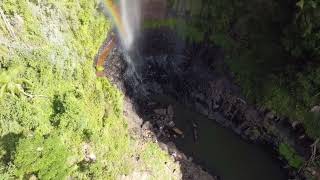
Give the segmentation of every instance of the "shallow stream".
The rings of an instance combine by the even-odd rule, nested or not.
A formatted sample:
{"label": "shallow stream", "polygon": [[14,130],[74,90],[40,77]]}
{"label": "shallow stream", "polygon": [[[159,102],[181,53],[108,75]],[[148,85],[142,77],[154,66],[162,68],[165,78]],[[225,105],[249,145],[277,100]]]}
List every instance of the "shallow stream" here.
{"label": "shallow stream", "polygon": [[[179,149],[187,155],[192,156],[195,162],[203,167],[209,172],[221,176],[221,180],[282,180],[286,179],[286,175],[279,162],[272,153],[271,149],[268,147],[260,145],[248,143],[229,129],[222,127],[216,122],[205,117],[178,103],[171,98],[164,96],[155,97],[155,101],[165,106],[172,105],[174,109],[174,119],[176,126],[184,132],[184,137],[176,138],[175,143]],[[215,117],[219,119],[223,117]],[[195,140],[195,133],[195,132],[197,137]]]}

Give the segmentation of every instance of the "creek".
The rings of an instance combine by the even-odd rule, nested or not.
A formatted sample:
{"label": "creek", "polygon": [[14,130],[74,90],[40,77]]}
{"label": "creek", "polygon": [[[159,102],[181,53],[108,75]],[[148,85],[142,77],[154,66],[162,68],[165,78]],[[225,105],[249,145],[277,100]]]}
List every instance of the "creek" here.
{"label": "creek", "polygon": [[[283,180],[287,178],[278,160],[271,153],[270,148],[263,145],[259,145],[246,142],[230,130],[223,127],[217,123],[192,110],[177,102],[172,98],[165,96],[158,96],[153,100],[165,106],[172,105],[174,110],[174,117],[173,119],[177,127],[184,132],[184,137],[178,138],[174,141],[179,150],[183,152],[187,155],[193,157],[194,161],[199,164],[209,172],[221,176],[221,179],[226,180]],[[197,133],[197,139],[195,139],[195,133]],[[224,117],[215,117],[219,119]],[[197,126],[195,130],[194,124]]]}

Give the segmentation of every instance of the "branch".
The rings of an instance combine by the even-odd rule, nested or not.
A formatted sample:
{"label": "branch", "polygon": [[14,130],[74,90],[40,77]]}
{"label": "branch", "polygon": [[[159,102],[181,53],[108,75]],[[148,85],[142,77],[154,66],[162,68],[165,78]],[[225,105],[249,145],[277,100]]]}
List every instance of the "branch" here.
{"label": "branch", "polygon": [[315,139],[317,140],[311,145],[312,150],[312,154],[310,159],[313,163],[316,158],[317,149],[317,145],[319,141],[319,139]]}
{"label": "branch", "polygon": [[312,163],[313,163],[320,158],[320,155],[317,156],[317,144],[319,143],[320,139],[316,139],[314,143],[310,146],[312,150],[312,153],[308,161],[305,162],[303,166],[302,165],[298,171],[299,172],[307,167]]}

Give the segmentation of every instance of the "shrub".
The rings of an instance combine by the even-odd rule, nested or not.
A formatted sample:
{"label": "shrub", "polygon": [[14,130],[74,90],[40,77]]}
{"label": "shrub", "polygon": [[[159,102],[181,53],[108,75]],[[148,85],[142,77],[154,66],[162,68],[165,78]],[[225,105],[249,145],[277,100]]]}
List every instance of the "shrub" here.
{"label": "shrub", "polygon": [[52,135],[48,137],[44,137],[40,135],[34,135],[36,136],[27,137],[20,140],[17,147],[14,162],[14,164],[17,169],[15,173],[17,177],[24,178],[32,174],[41,179],[64,179],[71,170],[71,164],[67,161],[70,154],[67,149],[64,143],[62,142],[61,137]]}
{"label": "shrub", "polygon": [[290,166],[297,169],[301,167],[303,165],[304,161],[304,159],[296,153],[294,149],[289,145],[284,143],[281,143],[279,146],[279,152],[288,162]]}

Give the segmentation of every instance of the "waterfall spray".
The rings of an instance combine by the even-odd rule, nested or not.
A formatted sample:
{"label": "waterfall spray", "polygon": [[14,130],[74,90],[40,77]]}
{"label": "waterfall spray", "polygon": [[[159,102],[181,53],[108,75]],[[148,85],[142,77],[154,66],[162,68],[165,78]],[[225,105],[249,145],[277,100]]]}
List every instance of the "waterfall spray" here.
{"label": "waterfall spray", "polygon": [[138,32],[139,32],[141,15],[141,0],[105,0],[105,6],[107,10],[109,16],[113,21],[115,26],[118,31],[119,36],[123,45],[126,50],[130,50],[132,47],[133,42]]}
{"label": "waterfall spray", "polygon": [[121,18],[123,26],[126,32],[126,37],[121,37],[121,38],[126,49],[130,49],[135,38],[139,30],[140,24],[141,12],[140,5],[141,7],[140,0],[120,0],[121,14]]}
{"label": "waterfall spray", "polygon": [[[120,41],[124,50],[123,52],[125,61],[126,61],[127,65],[126,73],[124,78],[130,78],[130,82],[131,82],[133,86],[139,86],[142,80],[138,72],[139,67],[142,66],[143,63],[139,54],[137,50],[134,46],[134,42],[138,35],[140,29],[141,11],[141,0],[104,0],[105,10],[106,15],[112,20],[117,31],[118,36],[116,37],[120,38]],[[108,44],[113,45],[110,43],[106,43]],[[102,57],[105,59],[107,57]],[[103,62],[99,64],[104,64]]]}

